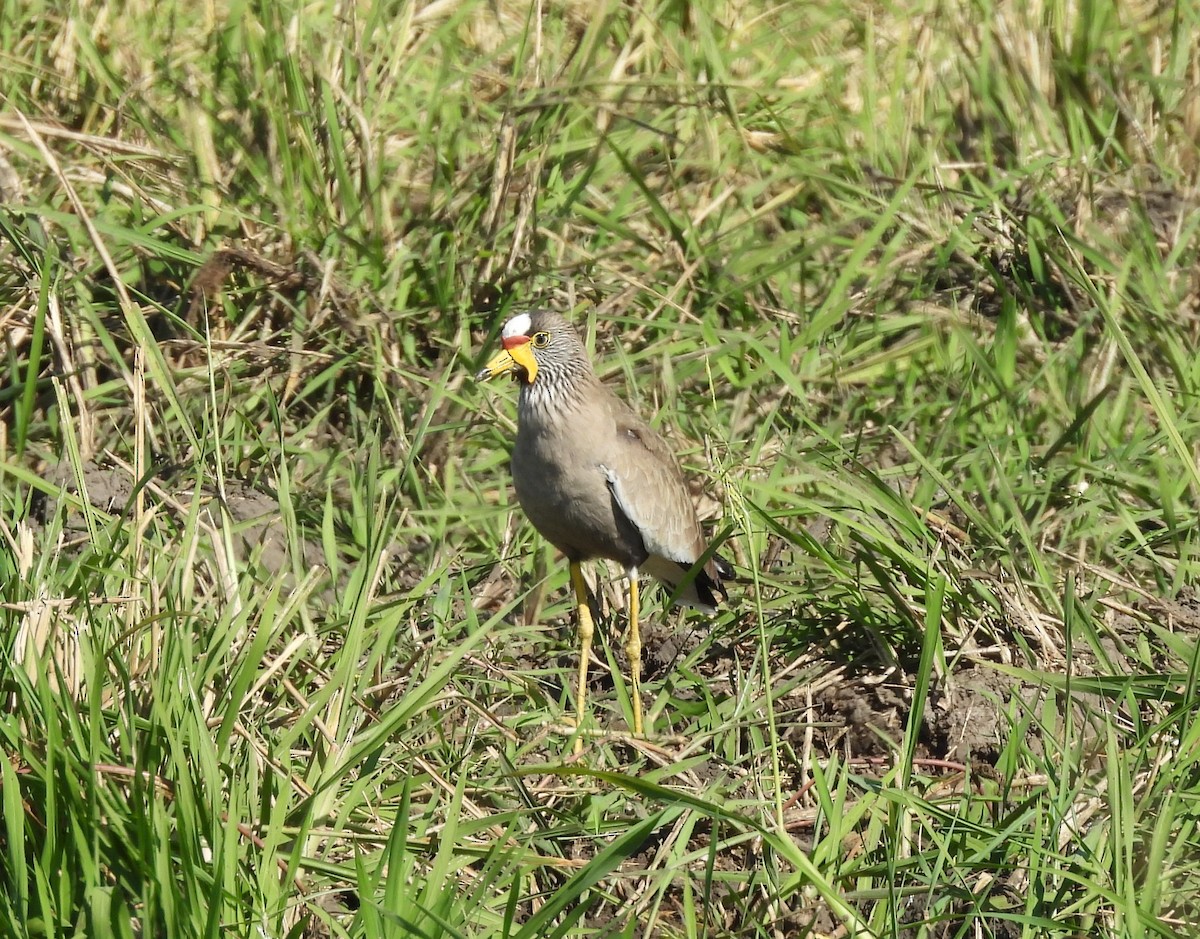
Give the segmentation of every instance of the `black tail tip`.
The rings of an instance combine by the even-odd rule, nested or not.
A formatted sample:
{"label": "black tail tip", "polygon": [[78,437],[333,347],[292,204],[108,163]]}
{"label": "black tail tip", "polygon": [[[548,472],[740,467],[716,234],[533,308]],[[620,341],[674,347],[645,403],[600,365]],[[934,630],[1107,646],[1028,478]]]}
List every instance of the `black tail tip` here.
{"label": "black tail tip", "polygon": [[708,606],[715,607],[722,601],[728,599],[728,593],[722,582],[736,582],[737,578],[733,567],[729,561],[719,555],[714,555],[711,560],[712,567],[715,571],[715,577],[706,570],[701,571],[695,582],[697,593],[701,601]]}
{"label": "black tail tip", "polygon": [[736,582],[738,579],[735,571],[731,563],[725,558],[718,554],[715,554],[712,559],[714,565],[719,579],[725,581]]}

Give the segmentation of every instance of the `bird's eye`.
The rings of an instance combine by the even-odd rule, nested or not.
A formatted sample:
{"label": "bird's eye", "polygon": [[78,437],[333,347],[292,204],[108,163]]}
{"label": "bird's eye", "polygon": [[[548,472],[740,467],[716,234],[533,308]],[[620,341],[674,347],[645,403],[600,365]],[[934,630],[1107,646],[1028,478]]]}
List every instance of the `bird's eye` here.
{"label": "bird's eye", "polygon": [[534,347],[539,348],[544,348],[549,344],[550,336],[548,332],[542,331],[533,335],[531,340]]}

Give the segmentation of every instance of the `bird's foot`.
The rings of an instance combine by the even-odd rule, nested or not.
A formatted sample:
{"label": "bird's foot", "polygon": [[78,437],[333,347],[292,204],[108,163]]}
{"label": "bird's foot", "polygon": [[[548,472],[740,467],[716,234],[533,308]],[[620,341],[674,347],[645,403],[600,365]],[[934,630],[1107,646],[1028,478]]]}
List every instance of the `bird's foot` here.
{"label": "bird's foot", "polygon": [[636,734],[628,730],[624,731],[618,730],[579,728],[573,718],[563,716],[559,722],[550,726],[550,731],[574,738],[573,746],[575,755],[581,754],[585,741],[590,745],[594,743],[622,743],[635,746],[644,746],[650,743],[643,734]]}

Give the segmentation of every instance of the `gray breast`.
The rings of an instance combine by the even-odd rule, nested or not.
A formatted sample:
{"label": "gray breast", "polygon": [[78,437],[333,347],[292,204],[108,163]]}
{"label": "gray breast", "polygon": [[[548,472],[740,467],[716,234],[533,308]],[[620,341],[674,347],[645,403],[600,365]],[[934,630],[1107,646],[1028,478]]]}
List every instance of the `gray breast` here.
{"label": "gray breast", "polygon": [[517,498],[535,529],[573,561],[599,557],[615,560],[627,567],[640,565],[648,555],[639,532],[616,507],[603,468],[608,447],[614,439],[615,429],[604,426],[612,420],[606,413],[590,413],[585,409],[574,409],[568,414],[552,414],[549,419],[531,408],[522,408],[512,459],[512,470]]}

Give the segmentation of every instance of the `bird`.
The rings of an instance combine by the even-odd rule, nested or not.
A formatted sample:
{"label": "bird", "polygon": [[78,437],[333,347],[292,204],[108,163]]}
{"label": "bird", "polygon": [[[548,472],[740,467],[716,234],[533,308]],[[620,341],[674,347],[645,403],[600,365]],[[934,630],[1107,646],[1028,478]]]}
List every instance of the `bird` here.
{"label": "bird", "polygon": [[598,377],[576,328],[555,311],[535,310],[511,316],[501,329],[501,348],[475,376],[479,382],[510,374],[519,385],[517,430],[511,456],[511,472],[517,500],[534,528],[567,558],[576,603],[580,651],[576,705],[575,752],[582,750],[581,731],[585,722],[588,667],[595,627],[581,564],[594,559],[609,559],[623,566],[628,584],[626,651],[630,668],[634,737],[644,737],[641,691],[641,637],[639,621],[639,573],[648,573],[668,585],[677,604],[712,612],[728,595],[724,582],[734,579],[733,567],[709,548],[678,460],[664,439]]}

